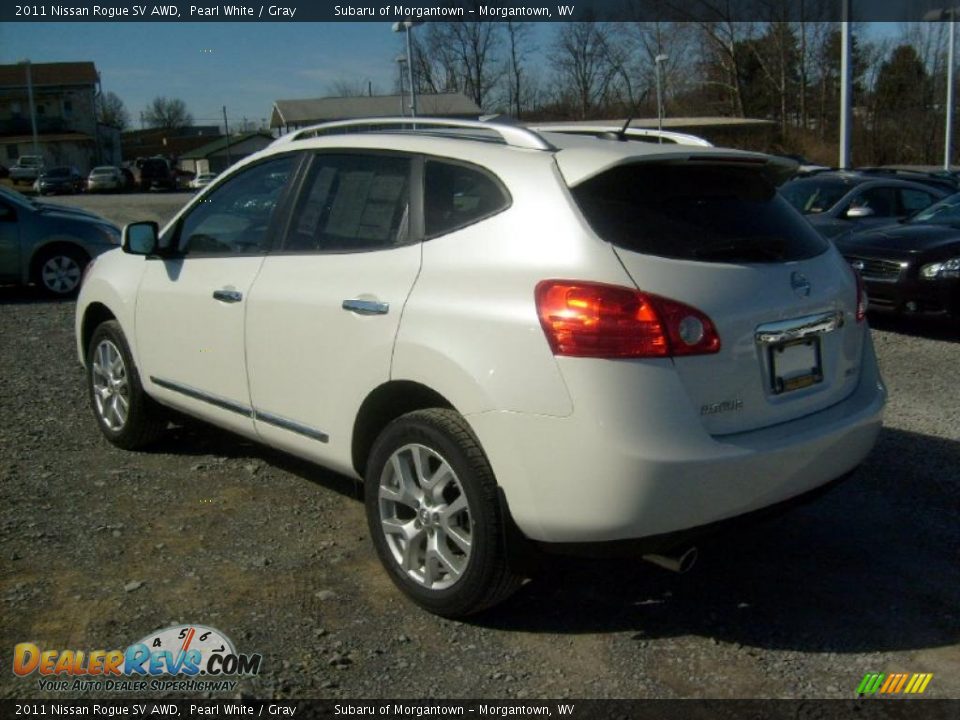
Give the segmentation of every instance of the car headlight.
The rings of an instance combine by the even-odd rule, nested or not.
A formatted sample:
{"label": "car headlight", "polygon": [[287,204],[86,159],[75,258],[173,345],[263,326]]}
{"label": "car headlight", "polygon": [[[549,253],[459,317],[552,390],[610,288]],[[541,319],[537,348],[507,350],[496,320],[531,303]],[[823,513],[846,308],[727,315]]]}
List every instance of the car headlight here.
{"label": "car headlight", "polygon": [[922,266],[920,272],[920,277],[927,280],[946,279],[955,279],[960,278],[960,257],[956,258],[952,258],[942,262],[933,263]]}

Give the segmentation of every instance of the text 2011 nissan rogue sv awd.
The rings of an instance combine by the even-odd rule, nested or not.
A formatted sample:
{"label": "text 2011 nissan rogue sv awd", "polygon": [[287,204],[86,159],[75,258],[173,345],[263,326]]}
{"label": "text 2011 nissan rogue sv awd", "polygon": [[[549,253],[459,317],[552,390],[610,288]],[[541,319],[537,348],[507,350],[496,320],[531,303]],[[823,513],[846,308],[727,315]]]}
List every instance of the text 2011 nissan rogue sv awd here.
{"label": "text 2011 nissan rogue sv awd", "polygon": [[392,580],[419,604],[442,615],[462,615],[495,604],[520,584],[514,544],[565,546],[642,540],[662,549],[690,531],[798,497],[852,471],[875,445],[885,399],[856,276],[835,250],[774,189],[792,170],[792,162],[760,154],[707,147],[627,142],[476,122],[383,119],[328,124],[294,132],[224,173],[160,231],[151,222],[127,226],[122,248],[99,257],[85,279],[77,306],[76,334],[96,420],[107,439],[123,448],[139,448],[163,432],[170,407],[363,480],[372,541]]}

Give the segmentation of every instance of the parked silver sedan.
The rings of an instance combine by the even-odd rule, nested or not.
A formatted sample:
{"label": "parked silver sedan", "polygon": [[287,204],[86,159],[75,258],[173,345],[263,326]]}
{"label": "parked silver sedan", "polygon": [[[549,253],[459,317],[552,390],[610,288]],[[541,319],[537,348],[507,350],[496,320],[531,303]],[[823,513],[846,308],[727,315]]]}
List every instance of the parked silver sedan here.
{"label": "parked silver sedan", "polygon": [[92,169],[87,179],[86,187],[89,192],[108,191],[113,191],[123,189],[124,185],[124,178],[119,168],[112,166],[99,166]]}
{"label": "parked silver sedan", "polygon": [[15,191],[0,187],[0,283],[36,284],[48,294],[61,297],[70,296],[78,290],[84,269],[92,258],[119,245],[120,231],[117,227],[98,215],[76,208],[35,201]]}

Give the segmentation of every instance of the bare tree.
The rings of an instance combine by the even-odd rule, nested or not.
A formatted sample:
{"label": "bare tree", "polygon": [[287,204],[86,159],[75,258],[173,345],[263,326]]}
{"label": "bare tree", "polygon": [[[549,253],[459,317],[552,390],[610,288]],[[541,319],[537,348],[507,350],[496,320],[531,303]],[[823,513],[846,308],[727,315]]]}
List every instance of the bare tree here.
{"label": "bare tree", "polygon": [[334,97],[355,97],[371,95],[375,94],[376,89],[369,80],[340,78],[332,82],[328,83],[327,88],[328,95]]}
{"label": "bare tree", "polygon": [[176,129],[188,126],[193,124],[193,117],[187,110],[185,102],[179,99],[159,96],[152,100],[144,112],[144,119],[150,127],[169,129]]}
{"label": "bare tree", "polygon": [[97,122],[109,126],[122,130],[126,129],[129,125],[129,115],[121,99],[114,92],[108,92],[97,96],[96,103],[96,114]]}
{"label": "bare tree", "polygon": [[612,30],[608,23],[578,23],[566,23],[560,26],[554,38],[551,59],[555,67],[558,98],[570,105],[578,118],[585,118],[600,106],[604,104],[612,83],[621,71],[621,65],[611,55],[611,46],[608,40]]}
{"label": "bare tree", "polygon": [[525,102],[529,94],[528,83],[525,62],[530,53],[534,52],[536,48],[531,40],[532,27],[526,23],[507,21],[505,25],[507,63],[506,78],[506,99],[508,108],[515,118],[520,119]]}
{"label": "bare tree", "polygon": [[417,62],[417,70],[425,73],[424,82],[428,82],[434,91],[461,91],[481,107],[485,106],[490,92],[499,80],[502,70],[497,54],[500,46],[500,24],[489,22],[446,22],[429,24],[426,49],[429,56],[429,62]]}

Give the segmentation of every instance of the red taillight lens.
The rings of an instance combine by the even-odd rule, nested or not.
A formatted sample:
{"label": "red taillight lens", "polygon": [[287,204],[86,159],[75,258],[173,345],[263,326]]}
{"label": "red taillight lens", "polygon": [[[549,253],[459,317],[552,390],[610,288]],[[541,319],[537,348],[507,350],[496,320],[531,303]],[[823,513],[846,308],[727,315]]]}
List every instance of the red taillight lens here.
{"label": "red taillight lens", "polygon": [[862,277],[859,271],[851,266],[849,266],[851,271],[855,277],[857,298],[856,307],[856,313],[855,315],[857,323],[865,321],[868,303],[868,297]]}
{"label": "red taillight lens", "polygon": [[545,280],[537,285],[535,295],[539,317],[552,351],[557,355],[580,357],[615,358],[663,357],[715,353],[720,350],[720,340],[712,321],[702,312],[682,303],[629,288],[599,283],[558,280]]}

